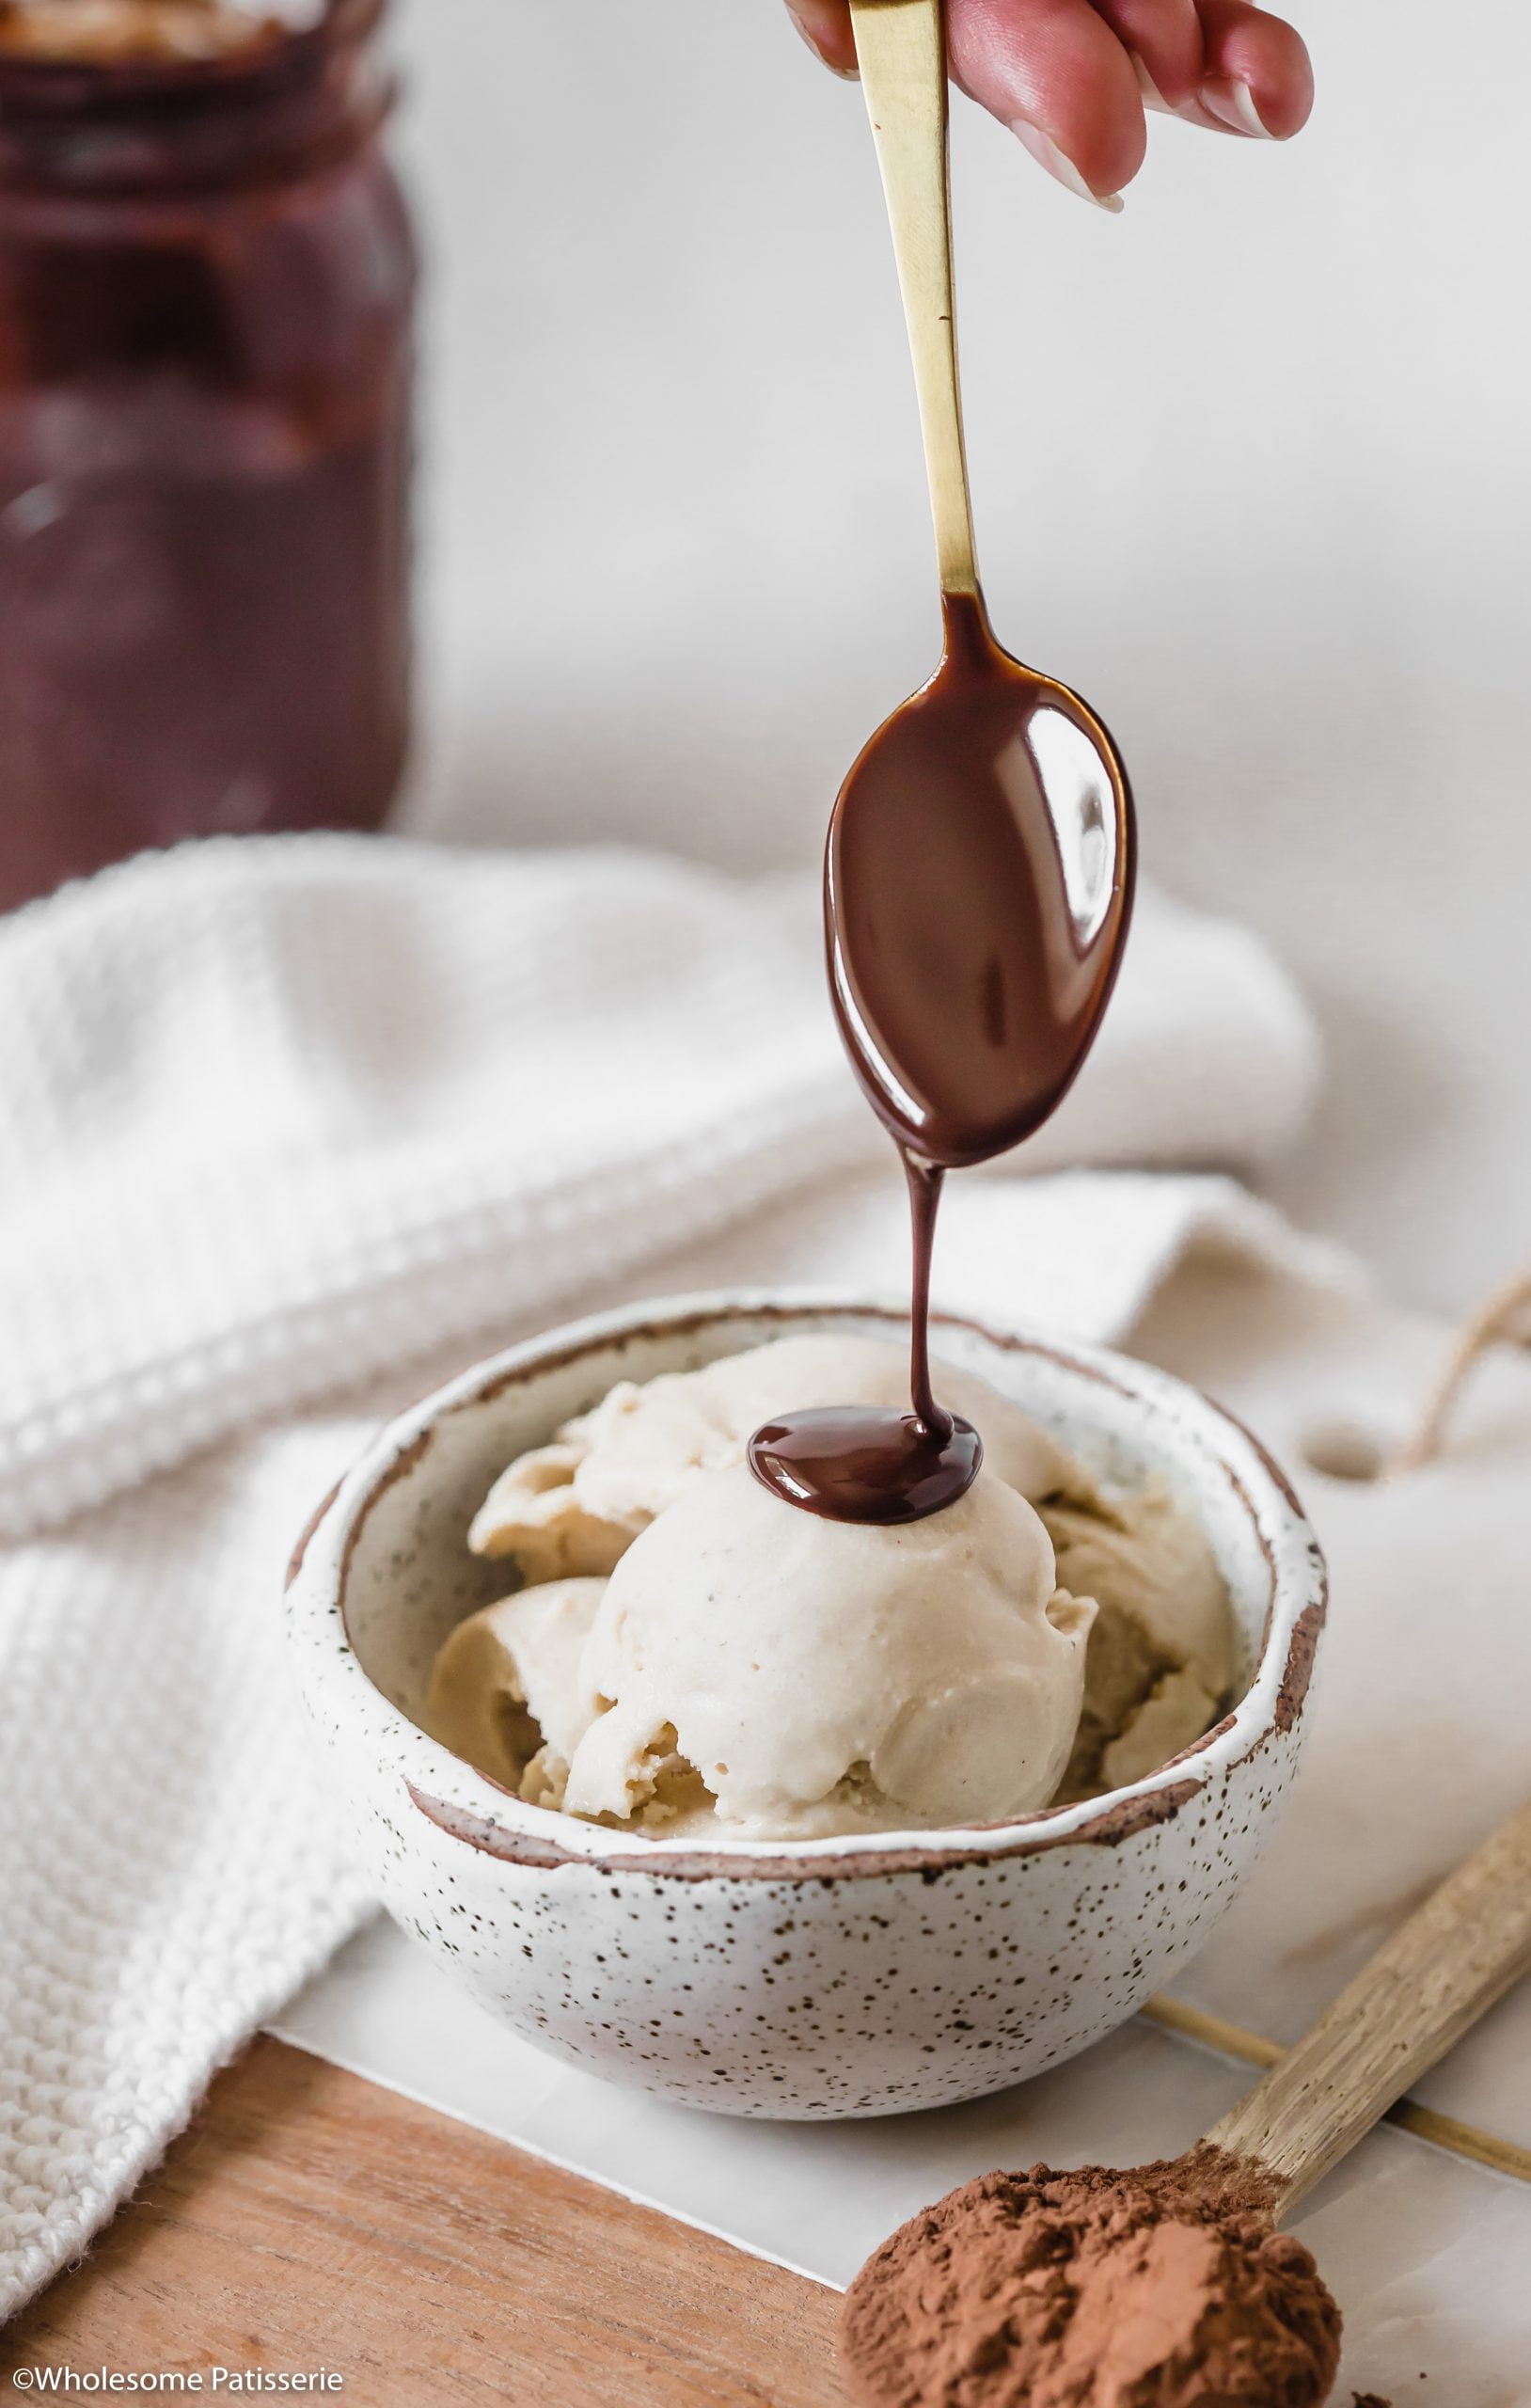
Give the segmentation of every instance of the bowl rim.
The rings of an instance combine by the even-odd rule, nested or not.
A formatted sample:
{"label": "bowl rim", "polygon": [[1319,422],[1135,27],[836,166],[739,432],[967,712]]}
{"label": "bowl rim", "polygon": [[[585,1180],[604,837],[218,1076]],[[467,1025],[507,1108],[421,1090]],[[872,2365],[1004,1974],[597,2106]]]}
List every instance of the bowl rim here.
{"label": "bowl rim", "polygon": [[383,1494],[424,1459],[438,1422],[623,1339],[680,1338],[718,1323],[813,1319],[885,1322],[892,1334],[908,1330],[908,1306],[830,1290],[786,1286],[651,1298],[557,1326],[472,1364],[382,1426],[311,1516],[293,1551],[286,1575],[288,1629],[300,1687],[316,1719],[338,1722],[397,1773],[412,1806],[447,1836],[526,1870],[582,1866],[597,1875],[805,1881],[917,1872],[926,1875],[1078,1845],[1111,1846],[1176,1817],[1217,1774],[1226,1773],[1301,1724],[1328,1606],[1327,1568],[1318,1539],[1286,1475],[1240,1420],[1188,1383],[1108,1347],[933,1310],[932,1332],[960,1332],[1002,1354],[1034,1354],[1124,1395],[1176,1434],[1180,1453],[1210,1455],[1224,1474],[1271,1572],[1265,1627],[1249,1684],[1233,1708],[1191,1747],[1129,1786],[996,1824],[797,1840],[724,1839],[709,1844],[630,1835],[528,1804],[434,1740],[378,1688],[352,1648],[344,1614],[346,1577],[368,1514]]}

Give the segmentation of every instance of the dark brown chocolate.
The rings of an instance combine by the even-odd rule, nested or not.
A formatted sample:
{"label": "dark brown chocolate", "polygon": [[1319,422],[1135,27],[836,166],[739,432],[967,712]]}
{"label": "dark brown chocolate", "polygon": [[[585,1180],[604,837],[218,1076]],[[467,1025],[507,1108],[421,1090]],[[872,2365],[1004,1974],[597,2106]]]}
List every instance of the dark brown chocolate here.
{"label": "dark brown chocolate", "polygon": [[840,1031],[861,1086],[902,1153],[909,1181],[914,1244],[910,1414],[867,1408],[790,1415],[756,1434],[749,1456],[757,1476],[789,1502],[834,1518],[889,1524],[919,1519],[956,1501],[976,1476],[983,1452],[975,1434],[940,1409],[928,1368],[928,1296],[935,1228],[944,1172],[991,1159],[1033,1134],[1061,1103],[1095,1039],[1114,983],[1132,898],[1134,828],[1130,796],[1110,737],[1081,701],[1002,651],[977,594],[944,597],[944,656],[935,676],[874,736],[844,782],[831,822],[825,868],[829,983]]}
{"label": "dark brown chocolate", "polygon": [[831,993],[843,1038],[862,1087],[897,1143],[918,1157],[949,1169],[988,1161],[1034,1133],[1055,1111],[1087,1055],[1113,986],[1131,893],[1131,804],[1105,730],[1072,694],[1011,659],[995,642],[978,596],[952,595],[944,603],[946,648],[935,677],[873,737],[844,784],[831,821],[825,878]]}

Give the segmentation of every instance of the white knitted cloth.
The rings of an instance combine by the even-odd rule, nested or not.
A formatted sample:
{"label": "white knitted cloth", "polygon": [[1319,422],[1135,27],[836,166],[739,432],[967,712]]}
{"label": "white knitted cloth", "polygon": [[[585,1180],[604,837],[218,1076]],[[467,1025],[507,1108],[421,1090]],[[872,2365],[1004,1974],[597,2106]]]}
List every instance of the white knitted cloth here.
{"label": "white knitted cloth", "polygon": [[[182,2124],[213,2068],[323,1961],[368,1904],[332,1837],[288,1693],[278,1642],[279,1572],[298,1528],[374,1418],[442,1370],[567,1308],[716,1281],[810,1276],[897,1290],[905,1246],[897,1176],[839,1056],[823,991],[815,901],[808,882],[753,888],[640,854],[479,855],[328,837],[216,843],[137,861],[0,924],[0,2317],[78,2251]],[[1098,1054],[1032,1164],[1251,1164],[1280,1146],[1302,1117],[1317,1073],[1310,1024],[1281,975],[1250,939],[1149,897]],[[939,1285],[946,1297],[1109,1337],[1195,1231],[1278,1247],[1281,1227],[1223,1179],[1070,1174],[955,1182]]]}

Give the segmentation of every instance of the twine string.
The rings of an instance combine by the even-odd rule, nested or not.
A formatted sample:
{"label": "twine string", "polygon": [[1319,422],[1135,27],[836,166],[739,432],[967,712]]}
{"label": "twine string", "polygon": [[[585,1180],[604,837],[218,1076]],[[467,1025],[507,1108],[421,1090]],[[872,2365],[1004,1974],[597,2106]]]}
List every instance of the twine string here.
{"label": "twine string", "polygon": [[1531,1350],[1531,1271],[1525,1271],[1492,1293],[1463,1323],[1438,1378],[1428,1394],[1413,1432],[1389,1460],[1385,1469],[1389,1477],[1414,1471],[1437,1459],[1444,1448],[1450,1421],[1468,1379],[1483,1355],[1495,1345],[1507,1344]]}

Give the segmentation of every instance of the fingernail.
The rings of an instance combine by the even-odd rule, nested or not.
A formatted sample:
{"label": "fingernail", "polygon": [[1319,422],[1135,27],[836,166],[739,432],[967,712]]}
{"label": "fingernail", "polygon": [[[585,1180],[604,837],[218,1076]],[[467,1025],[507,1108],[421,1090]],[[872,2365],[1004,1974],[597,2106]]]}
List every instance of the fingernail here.
{"label": "fingernail", "polygon": [[1165,100],[1150,74],[1142,57],[1134,52],[1129,53],[1145,107],[1166,114],[1174,114],[1170,103]]}
{"label": "fingernail", "polygon": [[1025,119],[1012,121],[1011,130],[1038,164],[1069,192],[1111,214],[1120,214],[1124,204],[1119,194],[1098,195],[1093,191],[1075,166],[1047,134]]}
{"label": "fingernail", "polygon": [[1201,87],[1199,96],[1202,105],[1215,118],[1231,130],[1255,138],[1268,140],[1276,138],[1261,119],[1249,85],[1236,78],[1211,79]]}
{"label": "fingernail", "polygon": [[855,69],[839,66],[827,55],[802,21],[789,8],[789,17],[803,41],[822,66],[842,80],[858,81],[859,77]]}

